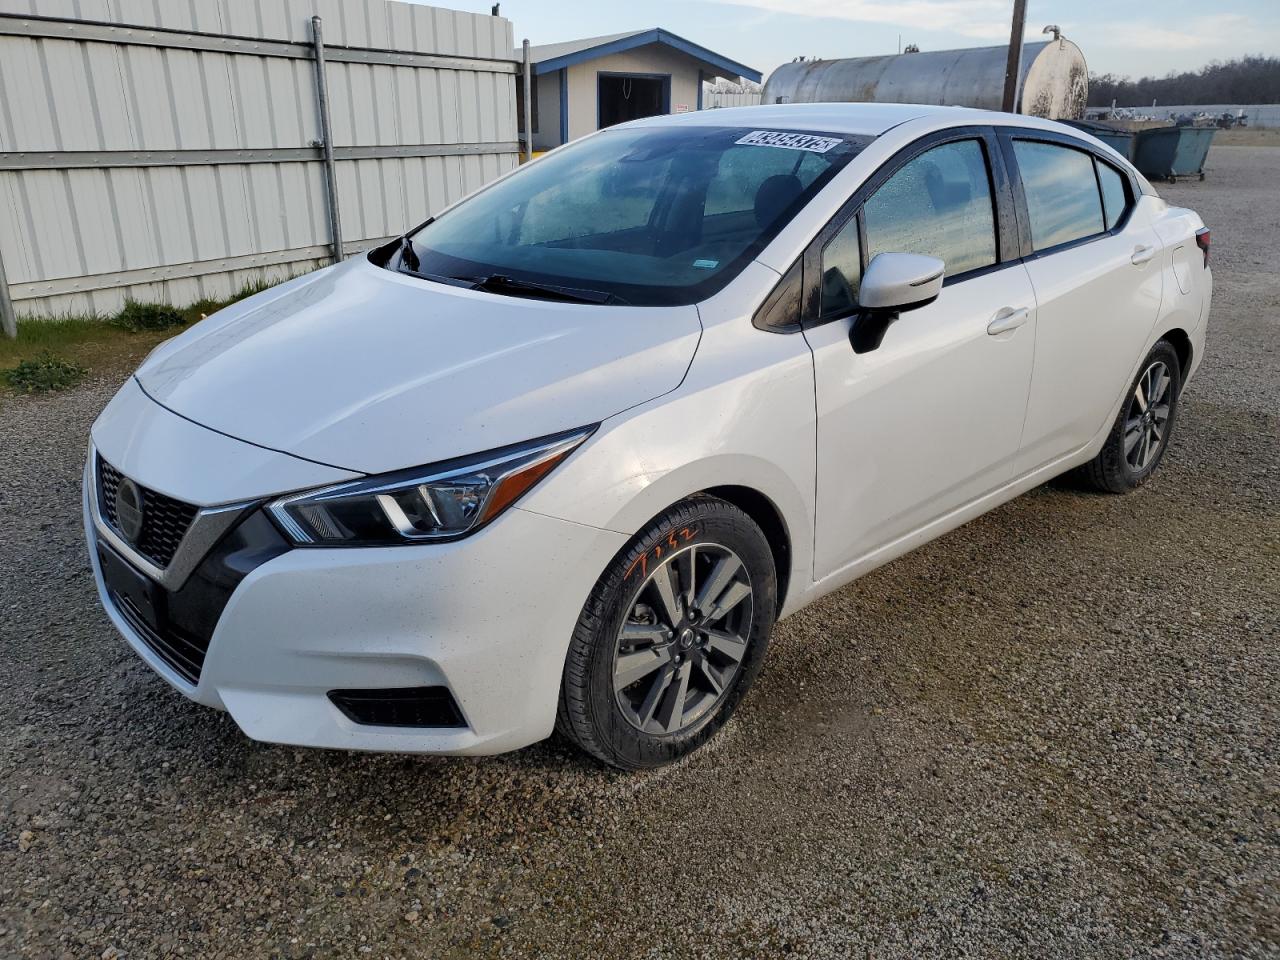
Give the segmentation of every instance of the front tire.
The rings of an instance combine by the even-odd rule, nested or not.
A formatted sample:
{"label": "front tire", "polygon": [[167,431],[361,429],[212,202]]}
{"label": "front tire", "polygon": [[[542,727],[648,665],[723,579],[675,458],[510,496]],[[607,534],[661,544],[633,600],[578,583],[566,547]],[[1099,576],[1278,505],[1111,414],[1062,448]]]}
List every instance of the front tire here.
{"label": "front tire", "polygon": [[565,664],[556,729],[582,749],[609,765],[625,769],[653,768],[690,754],[713,736],[735,710],[760,668],[776,613],[776,574],[769,545],[759,527],[737,506],[709,496],[695,496],[668,509],[639,533],[601,575],[579,618]]}
{"label": "front tire", "polygon": [[1146,482],[1161,462],[1169,444],[1178,411],[1182,373],[1177,353],[1169,342],[1162,340],[1155,345],[1144,361],[1103,447],[1094,459],[1078,469],[1077,476],[1088,486],[1104,492],[1127,493]]}

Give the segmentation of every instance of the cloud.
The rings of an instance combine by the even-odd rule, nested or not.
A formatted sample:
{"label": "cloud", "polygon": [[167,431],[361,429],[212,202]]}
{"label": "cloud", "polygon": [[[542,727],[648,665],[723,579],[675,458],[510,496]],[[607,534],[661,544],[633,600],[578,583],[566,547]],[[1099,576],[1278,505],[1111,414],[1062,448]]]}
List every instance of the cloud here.
{"label": "cloud", "polygon": [[1010,8],[1006,0],[903,0],[899,2],[879,2],[875,0],[713,0],[717,2],[752,7],[776,13],[815,18],[828,18],[890,25],[937,31],[948,31],[966,36],[985,39],[1008,39]]}
{"label": "cloud", "polygon": [[1172,28],[1164,22],[1149,20],[1111,21],[1104,24],[1080,24],[1077,28],[1081,37],[1089,38],[1091,44],[1099,46],[1120,46],[1135,50],[1169,52],[1199,50],[1226,45],[1238,45],[1243,37],[1262,41],[1257,25],[1242,14],[1225,13],[1192,18],[1181,22],[1181,28]]}

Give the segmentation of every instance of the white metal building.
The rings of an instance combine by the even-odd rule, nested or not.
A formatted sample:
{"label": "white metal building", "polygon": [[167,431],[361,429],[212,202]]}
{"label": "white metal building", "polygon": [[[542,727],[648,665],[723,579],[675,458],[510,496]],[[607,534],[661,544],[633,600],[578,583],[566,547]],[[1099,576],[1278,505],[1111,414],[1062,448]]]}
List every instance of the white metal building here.
{"label": "white metal building", "polygon": [[[0,284],[6,279],[19,314],[114,313],[127,297],[187,304],[203,297],[223,297],[250,280],[298,273],[392,238],[517,164],[514,40],[511,21],[417,4],[363,0],[0,0]],[[317,81],[326,74],[333,160],[326,163]],[[322,17],[325,61],[318,61],[312,17]]]}
{"label": "white metal building", "polygon": [[532,47],[531,51],[533,80],[532,139],[534,150],[546,150],[618,122],[659,114],[686,112],[703,108],[703,81],[719,78],[759,82],[762,73],[663,29],[656,28]]}

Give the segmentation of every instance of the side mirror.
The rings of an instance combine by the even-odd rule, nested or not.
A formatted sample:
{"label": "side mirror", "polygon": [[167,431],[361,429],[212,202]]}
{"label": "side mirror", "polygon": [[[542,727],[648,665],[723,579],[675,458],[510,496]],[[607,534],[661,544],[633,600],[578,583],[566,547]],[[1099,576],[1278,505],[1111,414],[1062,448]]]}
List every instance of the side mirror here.
{"label": "side mirror", "polygon": [[903,312],[920,308],[933,302],[940,295],[945,273],[945,263],[938,258],[908,253],[880,253],[871,261],[862,279],[858,293],[858,299],[861,312],[849,334],[855,352],[863,353],[878,348],[889,325]]}
{"label": "side mirror", "polygon": [[866,310],[887,310],[902,312],[925,306],[937,298],[941,291],[945,270],[944,261],[934,257],[904,253],[880,253],[871,261],[860,285],[859,304]]}

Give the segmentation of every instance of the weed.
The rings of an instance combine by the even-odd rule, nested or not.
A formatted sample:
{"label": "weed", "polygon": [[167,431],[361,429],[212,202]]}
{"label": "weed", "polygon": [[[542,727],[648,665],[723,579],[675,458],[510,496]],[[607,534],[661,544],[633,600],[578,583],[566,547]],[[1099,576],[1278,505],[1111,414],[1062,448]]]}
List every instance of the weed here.
{"label": "weed", "polygon": [[126,301],[124,308],[110,321],[113,325],[135,332],[147,330],[162,330],[183,325],[185,321],[181,312],[167,304],[138,302],[131,299]]}
{"label": "weed", "polygon": [[46,351],[41,353],[34,358],[20,361],[16,366],[0,373],[8,384],[17,391],[29,394],[63,390],[76,385],[82,381],[87,373],[85,368],[75,363],[56,356]]}

